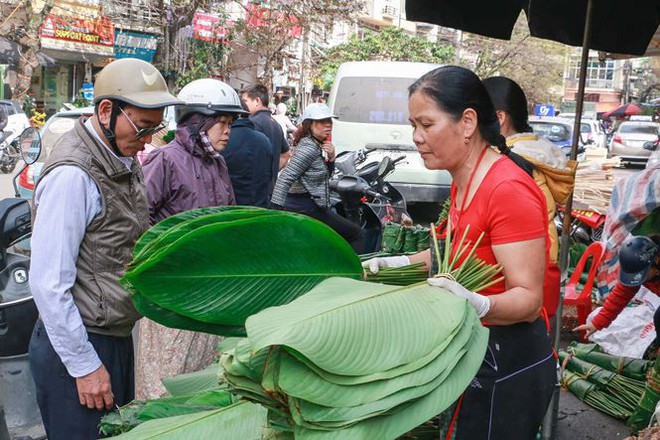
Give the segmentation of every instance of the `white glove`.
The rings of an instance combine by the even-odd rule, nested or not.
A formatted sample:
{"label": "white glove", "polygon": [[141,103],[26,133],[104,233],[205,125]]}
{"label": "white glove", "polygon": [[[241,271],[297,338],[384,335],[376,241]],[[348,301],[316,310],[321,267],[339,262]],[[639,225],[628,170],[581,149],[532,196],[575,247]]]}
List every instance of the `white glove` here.
{"label": "white glove", "polygon": [[367,260],[362,263],[362,267],[367,268],[373,274],[377,274],[381,268],[393,268],[405,266],[411,264],[409,258],[406,256],[395,256],[391,257],[378,257]]}
{"label": "white glove", "polygon": [[448,278],[444,277],[439,277],[433,278],[426,279],[429,285],[446,289],[456,295],[467,299],[476,311],[479,318],[484,317],[489,312],[490,306],[490,301],[488,297],[468,290],[459,283]]}

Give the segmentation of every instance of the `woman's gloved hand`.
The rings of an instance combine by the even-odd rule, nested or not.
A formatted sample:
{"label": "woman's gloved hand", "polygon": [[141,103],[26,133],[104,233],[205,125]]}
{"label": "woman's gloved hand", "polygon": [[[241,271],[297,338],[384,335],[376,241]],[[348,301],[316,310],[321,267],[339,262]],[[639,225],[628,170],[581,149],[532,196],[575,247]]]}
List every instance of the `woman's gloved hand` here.
{"label": "woman's gloved hand", "polygon": [[426,279],[429,285],[446,289],[456,295],[467,299],[476,311],[479,318],[483,318],[490,310],[490,301],[488,297],[468,290],[459,283],[448,278],[444,277],[438,277],[436,278],[432,278]]}
{"label": "woman's gloved hand", "polygon": [[411,264],[409,258],[406,256],[395,256],[391,257],[378,257],[367,260],[362,263],[362,267],[367,268],[373,274],[377,274],[381,268],[393,268],[405,266]]}

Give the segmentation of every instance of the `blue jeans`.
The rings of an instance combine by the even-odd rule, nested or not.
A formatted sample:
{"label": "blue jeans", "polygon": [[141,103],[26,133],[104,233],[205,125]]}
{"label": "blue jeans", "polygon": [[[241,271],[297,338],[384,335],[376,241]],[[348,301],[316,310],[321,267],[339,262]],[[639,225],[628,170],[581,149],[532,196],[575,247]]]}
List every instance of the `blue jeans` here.
{"label": "blue jeans", "polygon": [[[33,331],[29,348],[29,363],[36,386],[37,401],[45,428],[49,440],[88,440],[100,438],[98,426],[101,418],[109,412],[89,409],[80,404],[75,379],[67,371],[51,344],[42,321],[38,320]],[[89,339],[110,376],[115,404],[122,406],[134,399],[134,372],[133,343],[131,337],[114,337],[88,333]]]}

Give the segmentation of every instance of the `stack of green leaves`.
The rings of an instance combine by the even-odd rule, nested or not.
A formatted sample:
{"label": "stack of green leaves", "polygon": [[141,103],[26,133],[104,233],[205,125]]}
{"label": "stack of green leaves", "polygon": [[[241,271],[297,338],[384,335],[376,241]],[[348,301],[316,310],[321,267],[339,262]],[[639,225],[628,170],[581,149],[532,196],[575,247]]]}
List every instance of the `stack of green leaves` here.
{"label": "stack of green leaves", "polygon": [[343,278],[332,278],[323,282],[306,294],[286,305],[267,309],[249,318],[246,324],[248,337],[222,356],[222,364],[232,392],[263,405],[269,409],[269,422],[273,428],[295,433],[295,439],[394,439],[439,414],[455,401],[472,380],[482,361],[486,348],[488,332],[480,323],[474,311],[464,299],[425,284],[403,287],[361,282]]}
{"label": "stack of green leaves", "polygon": [[245,335],[244,323],[247,317],[268,307],[285,304],[305,293],[325,279],[336,276],[360,279],[362,270],[359,259],[348,243],[325,224],[306,216],[283,211],[275,211],[249,207],[214,207],[189,211],[170,217],[155,225],[140,238],[134,251],[133,259],[121,282],[131,295],[136,308],[145,316],[165,326],[229,336]]}
{"label": "stack of green leaves", "polygon": [[615,417],[626,419],[631,415],[638,404],[644,389],[644,382],[629,378],[603,368],[565,352],[561,351],[559,357],[565,372],[567,372],[564,382],[572,391],[579,389],[584,398],[586,391],[582,390],[586,385],[580,381],[587,381],[595,385],[595,387],[586,387],[591,391],[599,391],[589,397],[587,403],[602,411]]}

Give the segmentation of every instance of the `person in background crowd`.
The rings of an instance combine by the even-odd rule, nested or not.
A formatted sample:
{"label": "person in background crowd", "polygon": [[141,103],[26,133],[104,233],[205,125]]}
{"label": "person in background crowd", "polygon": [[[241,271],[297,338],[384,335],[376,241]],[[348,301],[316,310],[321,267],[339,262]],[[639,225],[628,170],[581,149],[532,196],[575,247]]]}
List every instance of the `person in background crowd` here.
{"label": "person in background crowd", "polygon": [[281,125],[284,136],[288,139],[289,135],[296,131],[296,127],[289,118],[286,114],[288,110],[286,104],[282,103],[277,105],[275,116],[274,114],[273,118]]}
{"label": "person in background crowd", "polygon": [[283,134],[280,126],[273,118],[268,108],[269,103],[268,96],[269,96],[268,89],[262,85],[254,85],[241,91],[241,99],[250,113],[250,119],[257,130],[265,134],[270,141],[273,154],[271,188],[269,192],[269,198],[272,193],[278,173],[284,166],[290,157],[289,146]]}
{"label": "person in background crowd", "polygon": [[222,153],[226,161],[236,200],[236,205],[266,207],[270,206],[269,193],[271,187],[273,155],[270,142],[264,134],[256,130],[253,123],[247,117],[242,116],[233,123],[227,147]]}
{"label": "person in background crowd", "polygon": [[328,182],[334,168],[335,152],[334,146],[328,139],[330,135],[334,116],[325,104],[310,104],[304,111],[302,118],[303,122],[294,136],[294,154],[277,179],[271,202],[276,209],[284,209],[304,214],[326,223],[351,244],[358,254],[362,253],[363,243],[363,234],[360,226],[342,217],[330,210]]}
{"label": "person in background crowd", "polygon": [[523,90],[517,83],[507,77],[492,77],[482,80],[495,107],[500,125],[500,132],[506,139],[507,146],[517,153],[533,163],[536,167],[533,173],[534,179],[542,190],[546,200],[548,224],[548,232],[550,240],[550,260],[544,283],[544,306],[549,317],[554,317],[559,300],[560,276],[558,261],[559,238],[554,221],[556,213],[556,203],[564,204],[573,187],[575,163],[571,162],[568,169],[566,156],[562,150],[550,141],[533,133],[528,123],[528,103]]}
{"label": "person in background crowd", "polygon": [[[531,176],[533,165],[510,150],[500,132],[500,123],[485,86],[473,72],[457,66],[443,66],[425,74],[409,87],[409,112],[414,141],[427,169],[448,170],[452,177],[451,200],[449,215],[454,237],[462,237],[467,229],[466,240],[475,244],[484,235],[476,249],[475,255],[488,264],[500,264],[503,268],[504,280],[479,292],[470,292],[457,282],[444,277],[429,278],[428,283],[466,299],[489,329],[488,349],[481,367],[457,406],[455,437],[460,440],[491,439],[529,440],[535,438],[556,384],[556,363],[544,323],[540,318],[543,296],[543,282],[548,261],[549,246],[545,198]],[[384,267],[397,267],[422,261],[430,268],[430,251],[409,256],[373,258],[363,264],[374,274]],[[452,240],[454,254],[458,240]],[[502,154],[492,151],[494,145]]]}
{"label": "person in background crowd", "polygon": [[46,148],[53,149],[44,166],[34,194],[35,216],[31,245],[30,287],[40,314],[30,341],[29,360],[42,419],[49,439],[98,439],[100,418],[113,408],[129,403],[134,397],[134,376],[132,331],[134,324],[140,317],[119,281],[132,257],[133,248],[138,238],[149,227],[149,214],[142,170],[134,158],[163,126],[164,107],[182,103],[169,93],[165,80],[155,67],[145,61],[128,58],[114,61],[102,69],[95,81],[94,116],[81,118],[72,129]]}
{"label": "person in background crowd", "polygon": [[[221,154],[228,142],[232,123],[238,115],[248,113],[243,110],[237,93],[226,83],[213,79],[199,79],[188,84],[180,91],[178,98],[186,104],[176,109],[177,128],[174,140],[167,145],[152,151],[143,165],[146,181],[149,212],[152,224],[178,213],[193,209],[212,206],[236,205],[235,198],[225,161]],[[218,337],[210,334],[168,328],[144,318],[140,324],[137,356],[136,379],[136,394],[139,399],[160,397],[165,391],[160,380],[179,374],[197,371],[209,365],[215,359]]]}

